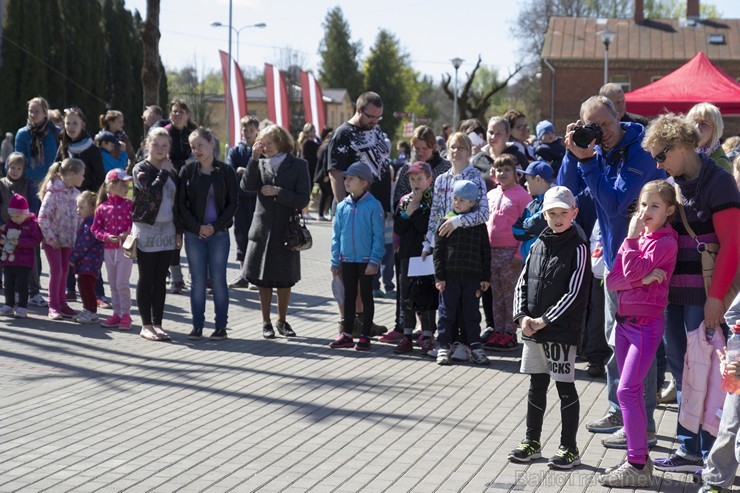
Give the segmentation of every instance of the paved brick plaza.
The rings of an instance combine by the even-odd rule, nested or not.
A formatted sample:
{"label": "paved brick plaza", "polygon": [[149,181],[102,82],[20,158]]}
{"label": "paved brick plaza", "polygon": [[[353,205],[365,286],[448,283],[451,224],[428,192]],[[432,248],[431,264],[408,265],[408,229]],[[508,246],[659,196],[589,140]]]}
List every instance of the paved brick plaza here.
{"label": "paved brick plaza", "polygon": [[[173,337],[172,343],[148,342],[138,336],[138,325],[132,333],[47,320],[45,311],[34,310],[27,321],[0,320],[0,492],[130,491],[135,492],[307,491],[378,492],[607,491],[595,483],[595,473],[622,460],[623,452],[602,448],[601,437],[581,429],[578,436],[584,464],[570,472],[549,472],[544,458],[526,467],[507,463],[506,455],[523,437],[528,379],[518,373],[520,352],[494,357],[489,368],[464,363],[442,368],[419,355],[395,356],[390,345],[375,344],[371,353],[329,349],[327,344],[337,331],[335,302],[331,298],[328,255],[330,224],[310,222],[315,248],[302,254],[303,280],[296,287],[288,319],[300,336],[293,340],[262,340],[256,291],[232,290],[229,339],[223,342],[189,341],[189,301],[187,295],[168,295],[165,327]],[[603,379],[591,380],[580,362],[577,377],[582,423],[600,417],[607,410]],[[559,401],[553,385],[548,395],[548,410],[543,437],[545,458],[554,453],[559,439]],[[672,448],[677,409],[670,406],[657,409],[659,444],[652,455],[663,456]],[[664,474],[654,479],[654,491],[696,491],[685,474]],[[391,324],[394,304],[382,299],[377,305],[377,322]],[[212,331],[212,307],[209,300],[206,335]],[[229,278],[235,277],[237,264],[231,263]]]}

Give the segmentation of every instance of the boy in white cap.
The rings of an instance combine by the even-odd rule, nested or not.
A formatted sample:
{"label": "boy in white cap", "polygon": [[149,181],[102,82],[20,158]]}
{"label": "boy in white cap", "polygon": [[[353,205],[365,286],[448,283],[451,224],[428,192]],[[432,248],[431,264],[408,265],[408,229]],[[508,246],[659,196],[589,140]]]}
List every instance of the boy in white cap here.
{"label": "boy in white cap", "polygon": [[559,448],[554,456],[549,459],[548,466],[557,469],[570,469],[581,463],[576,439],[579,417],[579,399],[574,383],[576,350],[585,324],[591,275],[589,246],[584,234],[574,222],[578,212],[573,194],[566,187],[558,186],[547,190],[543,200],[543,209],[548,225],[532,246],[517,284],[514,302],[514,319],[522,329],[524,347],[520,371],[530,375],[526,424],[526,437],[508,456],[509,461],[525,463],[541,457],[541,435],[550,378],[555,380],[561,403],[562,428]]}

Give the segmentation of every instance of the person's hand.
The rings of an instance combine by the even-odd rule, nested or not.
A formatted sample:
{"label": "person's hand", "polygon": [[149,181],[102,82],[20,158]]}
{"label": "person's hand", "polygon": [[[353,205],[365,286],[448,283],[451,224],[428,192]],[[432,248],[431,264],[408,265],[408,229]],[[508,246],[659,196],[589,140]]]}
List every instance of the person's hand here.
{"label": "person's hand", "polygon": [[446,286],[446,281],[436,281],[435,284],[435,286],[440,293],[444,291]]}
{"label": "person's hand", "polygon": [[480,283],[481,292],[482,291],[486,291],[488,290],[490,286],[490,282],[484,281]]}
{"label": "person's hand", "polygon": [[529,316],[525,316],[520,319],[520,327],[524,336],[530,337],[534,335],[535,331],[530,325],[532,320]]}
{"label": "person's hand", "polygon": [[206,225],[201,225],[199,229],[199,236],[202,240],[203,239],[207,238],[213,235],[215,230],[214,229],[212,225],[208,224]]}
{"label": "person's hand", "polygon": [[539,317],[534,319],[530,319],[529,324],[530,328],[534,331],[538,331],[542,329],[547,326],[546,322],[541,318],[543,317]]}
{"label": "person's hand", "polygon": [[264,148],[264,143],[261,141],[257,141],[253,144],[252,149],[252,156],[256,158],[259,158],[262,154],[263,156]]}
{"label": "person's hand", "polygon": [[171,160],[169,159],[164,159],[160,165],[160,169],[169,172],[173,170],[173,164]]}
{"label": "person's hand", "polygon": [[423,250],[421,254],[421,258],[423,262],[427,257],[431,255],[432,253],[425,250]]}
{"label": "person's hand", "polygon": [[420,204],[423,198],[424,192],[423,190],[419,189],[412,189],[411,203],[418,205]]}
{"label": "person's hand", "polygon": [[637,238],[644,229],[644,211],[637,211],[632,217],[629,224],[627,238]]}
{"label": "person's hand", "polygon": [[443,237],[449,237],[452,233],[454,231],[455,227],[453,223],[453,218],[449,218],[444,221],[438,230],[439,235]]}
{"label": "person's hand", "polygon": [[592,158],[595,154],[594,148],[595,146],[595,139],[589,144],[588,148],[582,148],[576,145],[573,139],[574,128],[578,125],[582,125],[583,123],[580,119],[579,121],[567,125],[564,142],[567,149],[580,160],[586,160]]}
{"label": "person's hand", "polygon": [[242,175],[245,171],[246,173],[246,168],[244,167],[238,167],[236,170],[236,171],[238,175]]}
{"label": "person's hand", "polygon": [[117,235],[108,235],[108,241],[112,243],[118,243],[119,241],[119,236]]}
{"label": "person's hand", "polygon": [[118,235],[119,239],[120,242],[123,243],[127,237],[128,236],[128,232],[123,232]]}
{"label": "person's hand", "polygon": [[724,316],[724,301],[707,295],[707,297],[704,307],[704,319],[705,327],[712,328],[719,328]]}
{"label": "person's hand", "polygon": [[657,268],[652,270],[649,274],[642,279],[642,284],[647,285],[653,282],[660,283],[664,282],[667,276],[666,272],[661,269]]}
{"label": "person's hand", "polygon": [[727,349],[725,345],[722,350],[716,350],[716,353],[719,359],[720,363],[720,372],[723,376],[725,375],[726,367],[726,351]]}
{"label": "person's hand", "polygon": [[176,249],[181,249],[183,244],[183,238],[182,234],[178,234],[180,233],[176,234],[176,241],[175,243]]}
{"label": "person's hand", "polygon": [[364,272],[364,274],[370,276],[370,275],[374,275],[379,271],[379,267],[377,264],[369,263],[368,264]]}
{"label": "person's hand", "polygon": [[264,196],[270,197],[271,196],[277,196],[278,194],[278,187],[271,185],[263,185],[260,190],[260,193]]}
{"label": "person's hand", "polygon": [[333,277],[339,277],[341,273],[341,271],[338,266],[337,268],[332,267],[331,270]]}

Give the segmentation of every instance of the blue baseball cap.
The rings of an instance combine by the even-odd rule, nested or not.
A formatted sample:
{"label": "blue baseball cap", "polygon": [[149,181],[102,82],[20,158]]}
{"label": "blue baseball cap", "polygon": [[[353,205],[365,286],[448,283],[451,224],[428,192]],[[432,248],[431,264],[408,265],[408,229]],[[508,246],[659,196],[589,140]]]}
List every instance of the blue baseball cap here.
{"label": "blue baseball cap", "polygon": [[373,173],[368,165],[362,162],[358,161],[349,166],[349,167],[343,174],[343,176],[354,176],[364,180],[369,183],[373,183],[374,179]]}
{"label": "blue baseball cap", "polygon": [[549,163],[539,160],[538,161],[534,161],[529,164],[526,170],[521,173],[534,176],[539,176],[543,179],[549,182],[553,182],[554,175],[554,171]]}

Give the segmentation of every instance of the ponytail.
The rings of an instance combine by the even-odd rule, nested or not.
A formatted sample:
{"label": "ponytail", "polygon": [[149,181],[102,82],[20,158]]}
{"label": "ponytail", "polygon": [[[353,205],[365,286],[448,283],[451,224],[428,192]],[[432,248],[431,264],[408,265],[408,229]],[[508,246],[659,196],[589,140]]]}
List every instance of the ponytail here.
{"label": "ponytail", "polygon": [[38,195],[39,199],[43,201],[48,185],[53,179],[72,174],[84,172],[85,168],[84,162],[75,158],[66,158],[65,160],[52,163],[46,175],[39,188]]}
{"label": "ponytail", "polygon": [[97,195],[96,206],[96,207],[107,201],[108,195],[108,184],[104,182],[101,186]]}

